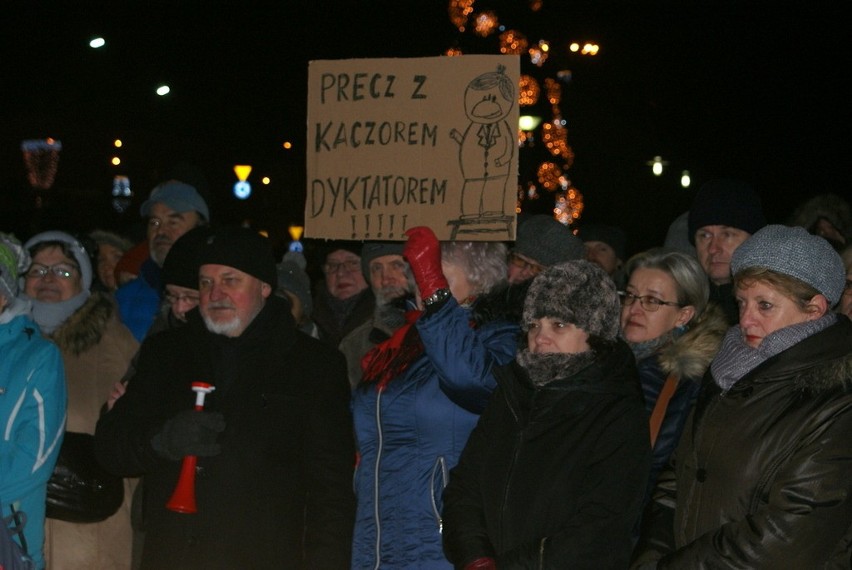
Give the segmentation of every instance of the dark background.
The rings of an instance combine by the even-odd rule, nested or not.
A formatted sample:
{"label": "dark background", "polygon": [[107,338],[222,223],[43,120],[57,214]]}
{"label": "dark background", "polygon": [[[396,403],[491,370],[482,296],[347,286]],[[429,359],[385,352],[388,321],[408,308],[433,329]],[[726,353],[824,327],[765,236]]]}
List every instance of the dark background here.
{"label": "dark background", "polygon": [[[288,225],[303,222],[307,63],[314,59],[438,56],[455,44],[467,52],[495,53],[494,45],[458,32],[449,21],[446,1],[281,0],[274,2],[5,2],[0,33],[0,231],[13,231],[22,238],[46,228],[85,231],[98,227],[139,234],[138,206],[155,184],[174,174],[192,180],[207,194],[215,222],[248,223],[269,233],[278,247],[286,246]],[[493,9],[506,27],[520,30],[533,42],[545,37],[555,46],[547,70],[571,69],[573,79],[563,87],[562,108],[576,160],[568,175],[586,199],[582,222],[605,222],[622,226],[630,236],[632,252],[661,243],[671,219],[687,209],[697,187],[718,175],[745,179],[760,192],[769,221],[783,222],[797,204],[809,196],[830,191],[847,196],[850,182],[847,135],[850,126],[849,31],[840,1],[794,8],[766,2],[580,2],[545,0],[535,13],[526,1],[475,1],[474,10]],[[36,193],[27,183],[20,147],[21,139],[55,137],[63,143],[56,182],[50,190]],[[109,196],[114,174],[128,175],[135,193],[133,205],[122,215],[111,209]],[[244,202],[232,197],[233,164],[252,164],[253,196]],[[601,50],[594,59],[571,54],[562,47],[572,40],[596,42]],[[652,177],[647,162],[659,154],[671,164],[662,177]],[[523,204],[529,212],[548,211],[551,197]],[[108,44],[97,51],[88,47],[88,40],[100,34]],[[680,171],[689,169],[693,187],[680,188]],[[170,95],[159,98],[153,91],[161,82],[171,85]],[[108,162],[116,153],[124,160],[119,168]],[[111,147],[115,137],[125,141],[122,150]],[[265,174],[273,179],[269,187],[259,184]],[[287,139],[295,144],[289,152],[280,146]]]}

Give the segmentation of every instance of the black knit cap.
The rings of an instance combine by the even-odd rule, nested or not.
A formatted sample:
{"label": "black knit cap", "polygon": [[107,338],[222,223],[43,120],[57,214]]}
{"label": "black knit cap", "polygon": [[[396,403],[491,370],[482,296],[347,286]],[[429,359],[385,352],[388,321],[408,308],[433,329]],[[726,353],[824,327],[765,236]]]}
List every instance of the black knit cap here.
{"label": "black knit cap", "polygon": [[174,242],[163,263],[161,281],[163,285],[175,285],[195,290],[199,289],[198,280],[199,260],[201,249],[212,230],[207,226],[199,226],[189,231]]}
{"label": "black knit cap", "polygon": [[532,216],[518,225],[516,242],[511,251],[522,255],[544,266],[549,266],[569,260],[581,259],[585,258],[585,249],[581,240],[572,234],[572,230],[567,226],[554,219],[551,215],[541,214]]}
{"label": "black knit cap", "polygon": [[625,260],[627,236],[625,231],[619,227],[603,224],[593,224],[582,225],[579,229],[577,235],[583,242],[596,241],[605,243],[613,249],[618,259]]}
{"label": "black knit cap", "polygon": [[365,242],[360,252],[362,271],[365,277],[369,280],[370,273],[369,268],[371,261],[379,257],[390,255],[398,255],[402,256],[404,250],[405,242]]}
{"label": "black knit cap", "polygon": [[688,236],[691,244],[695,245],[695,234],[698,229],[710,225],[723,225],[739,229],[753,234],[767,224],[763,211],[760,198],[753,188],[745,182],[728,179],[713,179],[701,186],[694,199],[689,211],[688,222]]}
{"label": "black knit cap", "polygon": [[199,265],[210,264],[215,264],[228,266],[253,276],[268,284],[274,289],[277,285],[277,275],[276,262],[269,240],[253,230],[242,227],[222,227],[211,231],[203,242],[199,256]]}

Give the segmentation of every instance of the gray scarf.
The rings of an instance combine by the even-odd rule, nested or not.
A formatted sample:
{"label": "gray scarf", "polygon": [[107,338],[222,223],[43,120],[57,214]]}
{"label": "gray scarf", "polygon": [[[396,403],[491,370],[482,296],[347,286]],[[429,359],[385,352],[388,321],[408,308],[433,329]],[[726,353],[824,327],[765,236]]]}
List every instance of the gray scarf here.
{"label": "gray scarf", "polygon": [[[90,295],[89,290],[84,290],[76,296],[64,301],[49,303],[42,302],[35,299],[31,299],[32,305],[32,318],[38,325],[43,335],[50,335],[60,326],[78,309],[86,302]],[[29,299],[25,295],[24,298]]]}
{"label": "gray scarf", "polygon": [[580,353],[552,353],[534,354],[525,348],[516,355],[516,362],[526,370],[533,385],[537,387],[541,387],[557,380],[569,378],[595,361],[596,353],[590,350]]}
{"label": "gray scarf", "polygon": [[726,393],[738,381],[765,361],[837,322],[837,315],[831,312],[818,319],[797,324],[782,328],[766,336],[757,348],[752,348],[746,344],[739,326],[734,326],[729,329],[722,342],[719,352],[711,364],[711,370],[714,381]]}

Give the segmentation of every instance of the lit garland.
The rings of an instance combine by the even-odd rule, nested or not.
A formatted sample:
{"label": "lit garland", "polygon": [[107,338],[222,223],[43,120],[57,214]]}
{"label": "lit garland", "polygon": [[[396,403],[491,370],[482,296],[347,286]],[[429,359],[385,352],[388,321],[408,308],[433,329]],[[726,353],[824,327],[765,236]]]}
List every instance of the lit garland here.
{"label": "lit garland", "polygon": [[[541,122],[541,126],[529,131],[518,128],[518,145],[521,153],[536,153],[536,130],[541,129],[541,140],[550,158],[544,157],[535,169],[534,179],[521,182],[518,186],[516,212],[522,213],[525,203],[538,200],[541,196],[540,190],[554,193],[553,217],[567,226],[579,220],[584,207],[582,194],[573,184],[565,172],[573,166],[575,155],[568,141],[568,130],[560,108],[562,97],[562,83],[568,83],[573,75],[570,70],[563,69],[556,72],[555,77],[535,78],[541,72],[522,73],[519,84],[519,107],[537,107],[544,91],[550,109],[551,117]],[[494,10],[475,10],[476,0],[449,0],[448,9],[450,20],[461,34],[468,33],[482,41],[499,31],[496,48],[500,53],[527,56],[534,69],[543,69],[551,56],[551,43],[542,38],[531,45],[526,35],[517,29],[502,24],[498,15]],[[464,51],[457,40],[456,45],[446,50],[446,56],[461,56]],[[528,0],[528,6],[531,12],[539,12],[544,0]],[[522,58],[522,70],[527,59]]]}
{"label": "lit garland", "polygon": [[59,153],[62,148],[61,142],[51,138],[45,139],[32,139],[22,141],[21,148],[27,173],[28,181],[33,188],[47,190],[53,185],[58,167]]}

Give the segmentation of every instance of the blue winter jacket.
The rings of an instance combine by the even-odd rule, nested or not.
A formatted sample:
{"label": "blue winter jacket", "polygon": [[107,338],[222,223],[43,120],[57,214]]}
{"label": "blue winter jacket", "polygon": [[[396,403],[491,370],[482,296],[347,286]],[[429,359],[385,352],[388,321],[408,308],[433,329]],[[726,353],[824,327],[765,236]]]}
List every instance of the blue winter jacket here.
{"label": "blue winter jacket", "polygon": [[40,570],[45,564],[43,554],[46,484],[54,468],[64,433],[66,405],[67,400],[62,359],[58,348],[42,337],[37,325],[25,315],[21,314],[0,325],[0,436],[0,502],[3,506],[3,515],[8,517],[10,504],[27,515],[24,533],[29,553]]}
{"label": "blue winter jacket", "polygon": [[491,372],[493,367],[510,362],[515,355],[519,326],[499,319],[473,329],[470,323],[470,312],[451,299],[434,313],[421,316],[416,325],[425,348],[424,353],[399,377],[395,378],[379,393],[375,384],[359,386],[353,393],[352,408],[360,461],[356,471],[354,484],[358,502],[353,547],[352,567],[359,569],[379,568],[432,569],[453,568],[442,553],[441,534],[442,490],[447,485],[449,470],[456,465],[466,441],[496,384]]}
{"label": "blue winter jacket", "polygon": [[126,325],[138,342],[142,342],[151,326],[159,309],[161,301],[160,291],[161,285],[160,280],[161,268],[149,257],[142,263],[139,276],[118,288],[114,294],[122,323]]}

